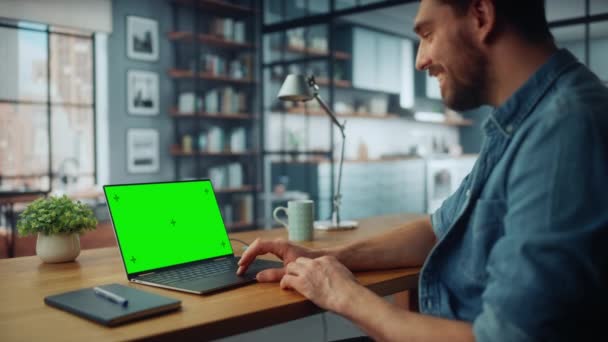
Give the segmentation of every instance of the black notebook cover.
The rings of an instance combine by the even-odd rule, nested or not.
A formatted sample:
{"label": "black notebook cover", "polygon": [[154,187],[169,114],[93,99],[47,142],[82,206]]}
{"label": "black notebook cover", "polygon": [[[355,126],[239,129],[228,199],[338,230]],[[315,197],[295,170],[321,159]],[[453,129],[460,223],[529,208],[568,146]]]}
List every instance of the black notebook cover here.
{"label": "black notebook cover", "polygon": [[102,324],[108,326],[112,326],[153,315],[177,309],[181,307],[181,301],[147,292],[118,284],[109,284],[100,286],[101,287],[128,300],[128,305],[124,306],[110,301],[94,293],[93,288],[86,288],[50,296],[43,298],[46,304]]}

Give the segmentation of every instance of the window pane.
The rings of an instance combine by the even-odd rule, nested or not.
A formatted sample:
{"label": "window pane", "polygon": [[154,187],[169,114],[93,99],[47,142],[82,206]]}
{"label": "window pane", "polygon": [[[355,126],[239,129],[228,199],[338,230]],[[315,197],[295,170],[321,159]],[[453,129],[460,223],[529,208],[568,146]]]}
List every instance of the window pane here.
{"label": "window pane", "polygon": [[546,0],[546,15],[549,22],[577,17],[581,17],[585,15],[585,1],[559,0]]}
{"label": "window pane", "polygon": [[265,0],[264,7],[265,7],[264,20],[265,24],[273,24],[279,22],[283,20],[282,11],[282,6],[283,0]]}
{"label": "window pane", "polygon": [[266,34],[263,36],[264,54],[264,62],[268,63],[276,61],[281,60],[284,47],[283,41],[284,37],[284,32],[275,32],[277,33]]}
{"label": "window pane", "polygon": [[307,15],[308,9],[306,8],[306,4],[307,0],[294,0],[290,1],[285,1],[285,19],[290,20],[303,17]]}
{"label": "window pane", "polygon": [[54,106],[51,111],[52,136],[53,174],[53,189],[67,191],[71,191],[85,187],[85,185],[89,185],[90,177],[84,180],[81,175],[92,175],[94,172],[94,137],[93,114],[92,109],[88,108],[81,108]]}
{"label": "window pane", "polygon": [[310,13],[308,14],[312,15],[321,14],[329,12],[330,8],[329,9],[330,1],[332,0],[308,0],[309,2],[309,9]]}
{"label": "window pane", "polygon": [[51,103],[58,103],[83,104],[92,104],[93,80],[93,76],[92,65],[93,61],[92,50],[92,39],[61,35],[57,34],[51,34],[50,52],[51,72]]}
{"label": "window pane", "polygon": [[356,6],[356,0],[335,0],[335,6],[336,10],[345,9],[351,8]]}
{"label": "window pane", "polygon": [[552,29],[551,32],[553,33],[557,46],[561,48],[565,48],[571,51],[581,62],[585,63],[585,48],[584,44],[585,36],[585,29],[584,24],[580,24],[582,25],[577,25],[561,27]]}
{"label": "window pane", "polygon": [[[48,142],[47,113],[46,106],[36,105],[23,105],[0,103],[0,175],[5,178],[0,185],[4,188],[23,188],[48,190],[48,183],[44,181],[43,175],[48,173]],[[12,179],[13,176],[31,176],[35,175],[38,177],[23,179]]]}
{"label": "window pane", "polygon": [[0,99],[9,100],[32,101],[37,101],[46,102],[47,88],[47,44],[46,33],[0,27],[0,62]]}
{"label": "window pane", "polygon": [[608,1],[604,0],[591,0],[590,3],[590,13],[591,15],[604,14],[608,13]]}
{"label": "window pane", "polygon": [[602,21],[590,25],[590,52],[589,61],[591,70],[595,72],[604,82],[608,82],[608,21]]}

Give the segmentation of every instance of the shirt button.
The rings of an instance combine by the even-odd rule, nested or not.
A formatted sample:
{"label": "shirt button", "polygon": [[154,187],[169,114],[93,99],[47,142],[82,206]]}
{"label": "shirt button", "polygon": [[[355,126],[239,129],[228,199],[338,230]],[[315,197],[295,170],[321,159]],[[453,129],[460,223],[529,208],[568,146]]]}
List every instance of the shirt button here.
{"label": "shirt button", "polygon": [[507,133],[512,133],[513,131],[513,127],[512,125],[508,125],[505,129]]}
{"label": "shirt button", "polygon": [[466,192],[466,197],[470,197],[471,193],[471,189],[468,189]]}
{"label": "shirt button", "polygon": [[427,298],[425,302],[426,306],[428,309],[432,309],[433,305],[432,306],[432,302],[430,298]]}

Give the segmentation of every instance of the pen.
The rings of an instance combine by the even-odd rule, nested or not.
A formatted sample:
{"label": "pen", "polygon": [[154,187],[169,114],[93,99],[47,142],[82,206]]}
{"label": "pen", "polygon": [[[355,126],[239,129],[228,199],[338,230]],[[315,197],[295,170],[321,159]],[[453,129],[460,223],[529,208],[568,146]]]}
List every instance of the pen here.
{"label": "pen", "polygon": [[112,302],[119,304],[123,306],[127,306],[128,305],[128,301],[127,299],[100,287],[94,287],[93,290],[96,294]]}

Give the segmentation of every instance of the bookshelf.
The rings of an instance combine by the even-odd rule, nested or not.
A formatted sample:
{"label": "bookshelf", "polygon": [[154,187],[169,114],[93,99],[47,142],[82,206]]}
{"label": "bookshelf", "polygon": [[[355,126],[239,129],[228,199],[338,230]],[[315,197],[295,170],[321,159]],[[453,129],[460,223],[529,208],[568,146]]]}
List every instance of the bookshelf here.
{"label": "bookshelf", "polygon": [[259,156],[257,144],[259,122],[256,107],[257,98],[256,89],[255,61],[257,57],[257,13],[255,0],[170,0],[173,13],[173,27],[166,35],[173,48],[174,64],[166,71],[174,86],[173,101],[168,113],[174,125],[174,140],[168,148],[173,159],[176,180],[210,178],[213,184],[227,229],[234,231],[257,228],[256,206],[260,185],[258,172]]}

